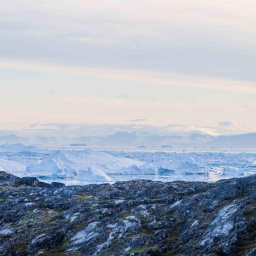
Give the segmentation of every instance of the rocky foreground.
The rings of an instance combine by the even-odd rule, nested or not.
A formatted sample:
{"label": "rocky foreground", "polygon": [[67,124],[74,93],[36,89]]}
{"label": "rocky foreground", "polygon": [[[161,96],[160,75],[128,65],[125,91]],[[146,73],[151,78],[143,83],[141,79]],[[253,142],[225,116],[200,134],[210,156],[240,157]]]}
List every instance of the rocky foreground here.
{"label": "rocky foreground", "polygon": [[199,182],[184,182],[180,181],[168,183],[140,180],[110,184],[80,186],[65,186],[60,183],[45,184],[34,178],[18,178],[4,172],[0,172],[0,255],[53,255],[57,256],[66,255],[106,256],[111,255],[119,256],[124,255],[150,255],[154,256],[183,255],[256,255],[256,175],[247,178],[224,180],[211,184]]}

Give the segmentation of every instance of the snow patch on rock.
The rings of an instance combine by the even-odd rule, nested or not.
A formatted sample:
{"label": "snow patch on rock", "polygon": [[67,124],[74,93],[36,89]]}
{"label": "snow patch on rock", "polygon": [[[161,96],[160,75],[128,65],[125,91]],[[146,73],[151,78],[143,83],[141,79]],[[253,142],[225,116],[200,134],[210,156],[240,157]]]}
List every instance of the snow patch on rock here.
{"label": "snow patch on rock", "polygon": [[218,212],[216,217],[210,225],[204,235],[205,239],[199,243],[200,246],[204,246],[213,243],[214,239],[219,238],[223,238],[228,237],[230,233],[234,227],[234,222],[232,218],[237,211],[238,210],[238,206],[234,204],[231,204],[224,207]]}
{"label": "snow patch on rock", "polygon": [[99,222],[94,222],[90,224],[85,229],[79,232],[71,239],[72,243],[71,246],[77,245],[88,242],[92,240],[97,237],[98,233],[95,230],[96,228],[99,224]]}

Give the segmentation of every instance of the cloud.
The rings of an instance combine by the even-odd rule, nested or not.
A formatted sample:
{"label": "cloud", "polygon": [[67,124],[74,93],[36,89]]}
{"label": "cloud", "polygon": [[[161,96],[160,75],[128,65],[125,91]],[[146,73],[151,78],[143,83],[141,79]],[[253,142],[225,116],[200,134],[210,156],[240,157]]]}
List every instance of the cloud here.
{"label": "cloud", "polygon": [[139,122],[145,122],[150,120],[148,119],[132,119],[128,121],[136,123]]}
{"label": "cloud", "polygon": [[31,128],[35,128],[41,125],[37,123],[32,123],[34,124],[30,124],[29,127]]}
{"label": "cloud", "polygon": [[[144,70],[128,69],[100,68],[85,67],[77,66],[72,66],[40,62],[27,61],[25,60],[20,61],[9,59],[0,59],[0,68],[29,71],[40,71],[63,74],[77,74],[85,76],[92,76],[117,80],[132,81],[157,85],[177,87],[199,88],[204,89],[223,92],[231,92],[256,94],[256,83],[254,82],[226,79],[220,79],[212,77],[184,75],[181,75],[176,73],[151,71]],[[130,98],[125,94],[121,94],[118,98]]]}
{"label": "cloud", "polygon": [[167,128],[185,128],[188,126],[184,124],[170,124],[165,127]]}
{"label": "cloud", "polygon": [[123,93],[124,94],[117,95],[116,98],[119,99],[130,99],[130,98],[127,94]]}
{"label": "cloud", "polygon": [[[39,132],[43,132],[52,136],[57,136],[55,137],[64,136],[71,137],[78,136],[76,137],[83,136],[103,136],[110,135],[114,133],[119,131],[132,132],[138,132],[152,134],[166,134],[166,131],[165,127],[152,125],[142,124],[138,126],[131,124],[102,124],[98,125],[88,124],[78,124],[74,125],[73,123],[67,124],[55,123],[57,124],[51,123],[42,123],[34,127],[34,124],[30,125],[30,128],[23,130],[31,134],[31,132],[35,133]],[[64,127],[69,126],[73,129],[62,129],[62,124]]]}
{"label": "cloud", "polygon": [[72,128],[76,126],[75,124],[65,123],[47,123],[45,124],[41,124],[41,126],[52,127],[54,127],[58,129],[68,129]]}
{"label": "cloud", "polygon": [[235,123],[237,122],[231,121],[221,121],[223,122],[219,122],[219,126],[226,127],[232,126],[237,124]]}
{"label": "cloud", "polygon": [[1,45],[0,58],[11,59],[29,59],[35,62],[58,63],[64,65],[85,67],[123,69],[137,69],[151,71],[178,73],[182,75],[203,76],[256,81],[256,75],[254,71],[254,63],[256,58],[255,15],[247,15],[255,9],[247,6],[255,6],[255,2],[245,0],[248,5],[242,3],[237,0],[228,5],[226,1],[209,2],[184,0],[177,2],[162,0],[123,1],[117,2],[98,1],[94,0],[84,1],[77,0],[71,1],[33,1],[29,0],[18,3],[10,0],[5,2],[1,5],[0,36]]}
{"label": "cloud", "polygon": [[[57,137],[62,136],[74,137],[75,136],[104,136],[112,134],[119,131],[132,132],[138,132],[142,134],[155,134],[165,136],[176,135],[180,135],[190,133],[198,132],[214,136],[216,135],[229,134],[235,134],[244,132],[248,132],[251,130],[241,129],[243,128],[235,129],[231,127],[221,127],[193,125],[184,125],[180,124],[167,126],[152,125],[144,124],[137,125],[129,124],[122,124],[124,125],[116,124],[101,124],[97,125],[87,124],[78,124],[74,125],[73,123],[67,124],[55,123],[49,124],[41,124],[36,127],[32,126],[25,131],[42,132],[47,133]],[[68,129],[65,128],[68,127]]]}
{"label": "cloud", "polygon": [[[255,102],[256,86],[255,59],[256,59],[255,12],[256,2],[251,0],[222,1],[186,0],[175,1],[161,0],[122,0],[90,0],[86,1],[76,0],[71,1],[51,0],[37,1],[29,0],[23,1],[10,0],[2,2],[0,12],[0,87],[8,89],[8,93],[0,95],[0,114],[6,122],[15,120],[19,123],[34,123],[38,120],[42,123],[122,123],[126,124],[131,120],[145,117],[145,123],[167,125],[169,120],[186,123],[192,126],[201,123],[205,120],[212,119],[212,127],[222,120],[236,119],[239,123],[248,123],[247,127],[255,128],[255,107],[251,108],[242,104]],[[218,128],[233,127],[223,123]],[[62,125],[61,129],[73,129],[73,127]]]}
{"label": "cloud", "polygon": [[54,90],[50,90],[52,91],[49,91],[49,95],[52,96],[55,94]]}

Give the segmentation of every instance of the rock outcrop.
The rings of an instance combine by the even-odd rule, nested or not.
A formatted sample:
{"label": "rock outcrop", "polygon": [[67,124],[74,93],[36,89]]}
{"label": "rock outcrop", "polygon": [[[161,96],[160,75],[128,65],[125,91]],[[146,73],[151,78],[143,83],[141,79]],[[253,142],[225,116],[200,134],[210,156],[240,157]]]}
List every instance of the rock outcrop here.
{"label": "rock outcrop", "polygon": [[176,255],[245,255],[249,256],[256,255],[256,176],[238,179],[223,180],[215,183],[191,182],[178,181],[166,183],[143,180],[138,180],[108,184],[80,186],[65,186],[60,183],[49,184],[41,182],[34,178],[18,178],[4,172],[0,172],[0,255],[4,256],[23,255],[72,255],[98,256],[145,255],[159,256]]}

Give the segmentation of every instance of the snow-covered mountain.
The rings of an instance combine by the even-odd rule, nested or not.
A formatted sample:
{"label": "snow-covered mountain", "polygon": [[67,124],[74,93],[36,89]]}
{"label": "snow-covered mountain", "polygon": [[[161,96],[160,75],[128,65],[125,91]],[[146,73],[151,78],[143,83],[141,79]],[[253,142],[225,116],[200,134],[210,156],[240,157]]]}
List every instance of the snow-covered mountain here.
{"label": "snow-covered mountain", "polygon": [[133,132],[118,132],[111,135],[104,137],[81,137],[73,140],[77,142],[81,141],[87,145],[92,146],[110,147],[117,148],[125,148],[130,147],[135,148],[139,147],[142,148],[150,148],[154,147],[159,148],[167,146],[170,147],[181,147],[183,146],[188,147],[201,145],[207,142],[212,141],[214,137],[204,133],[194,132],[172,133],[168,135],[161,135],[149,134]]}
{"label": "snow-covered mountain", "polygon": [[21,136],[10,132],[0,132],[0,144],[24,144],[29,145],[31,144],[46,148],[61,148],[70,146],[74,147],[110,149],[117,148],[129,148],[133,149],[140,148],[152,149],[189,148],[194,148],[209,149],[214,148],[219,149],[228,149],[232,148],[236,150],[243,149],[256,149],[256,133],[250,133],[235,135],[228,135],[213,136],[203,132],[197,131],[177,131],[167,132],[169,131],[155,133],[136,131],[129,132],[125,131],[119,131],[108,135],[86,136],[82,134],[73,134],[71,130],[70,133],[47,133],[39,134],[35,132],[33,135],[25,133]]}
{"label": "snow-covered mountain", "polygon": [[0,142],[1,144],[8,143],[12,144],[15,143],[27,143],[28,141],[28,139],[14,134],[7,134],[9,135],[4,135],[0,136]]}

